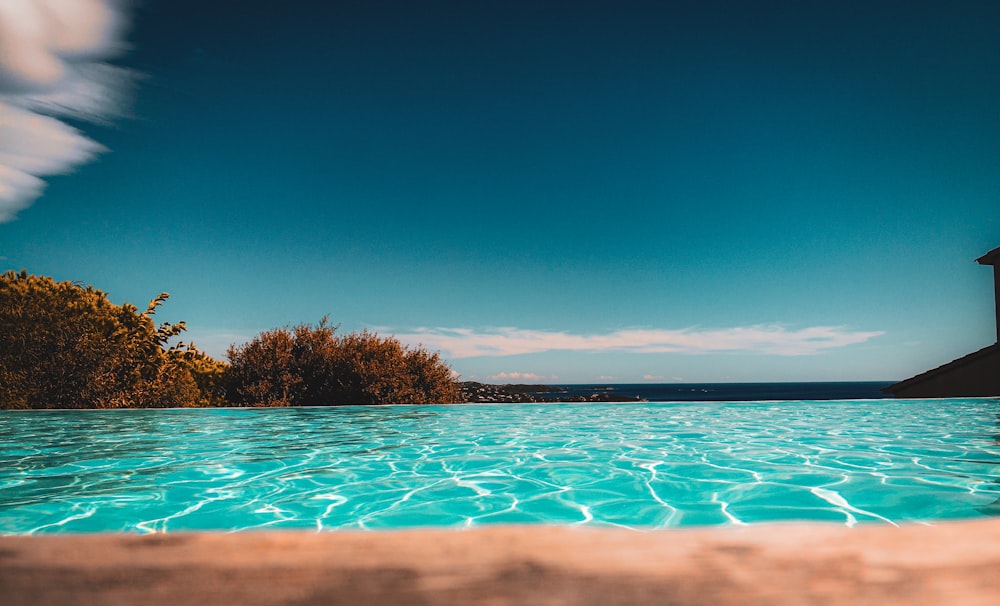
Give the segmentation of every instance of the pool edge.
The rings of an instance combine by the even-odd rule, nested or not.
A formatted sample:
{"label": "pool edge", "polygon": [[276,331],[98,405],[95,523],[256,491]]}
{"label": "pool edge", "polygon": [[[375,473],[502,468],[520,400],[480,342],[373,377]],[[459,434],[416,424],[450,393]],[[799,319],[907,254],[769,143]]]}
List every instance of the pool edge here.
{"label": "pool edge", "polygon": [[494,526],[463,530],[430,529],[387,531],[188,533],[148,535],[96,534],[0,537],[0,592],[8,606],[43,603],[176,605],[181,604],[515,604],[818,604],[990,604],[1000,603],[1000,520],[989,519],[924,525],[843,527],[839,525],[797,523],[740,527],[638,531],[547,526]]}

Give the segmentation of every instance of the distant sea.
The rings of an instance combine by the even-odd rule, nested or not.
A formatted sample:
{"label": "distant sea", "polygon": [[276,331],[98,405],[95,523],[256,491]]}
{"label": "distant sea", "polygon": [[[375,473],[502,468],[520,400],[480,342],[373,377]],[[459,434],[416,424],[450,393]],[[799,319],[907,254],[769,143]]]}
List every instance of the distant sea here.
{"label": "distant sea", "polygon": [[789,383],[702,383],[632,384],[552,385],[566,389],[569,395],[588,396],[596,392],[607,391],[616,395],[635,396],[650,401],[732,401],[877,399],[891,397],[881,393],[881,389],[894,383],[886,381],[882,382],[811,382]]}

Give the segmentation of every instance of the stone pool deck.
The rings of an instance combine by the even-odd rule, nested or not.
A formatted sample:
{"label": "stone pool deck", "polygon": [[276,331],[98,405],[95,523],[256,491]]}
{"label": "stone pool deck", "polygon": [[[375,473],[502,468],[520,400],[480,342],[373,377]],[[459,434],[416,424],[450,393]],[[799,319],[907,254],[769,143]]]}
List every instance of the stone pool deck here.
{"label": "stone pool deck", "polygon": [[230,534],[91,535],[0,537],[0,602],[6,606],[44,604],[178,606],[184,604],[375,604],[480,605],[519,604],[798,605],[841,604],[885,606],[889,604],[988,606],[1000,605],[1000,519],[935,525],[845,527],[804,524],[642,532],[558,527],[488,527],[471,530],[416,530],[389,532],[262,532]]}

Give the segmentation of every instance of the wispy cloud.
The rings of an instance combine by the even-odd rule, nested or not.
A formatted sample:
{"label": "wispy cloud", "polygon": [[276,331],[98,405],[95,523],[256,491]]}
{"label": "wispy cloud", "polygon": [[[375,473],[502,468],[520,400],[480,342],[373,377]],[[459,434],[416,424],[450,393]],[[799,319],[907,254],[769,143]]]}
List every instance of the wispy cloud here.
{"label": "wispy cloud", "polygon": [[126,22],[120,0],[0,0],[0,223],[14,220],[17,212],[31,205],[45,189],[43,177],[69,173],[78,165],[88,162],[105,148],[62,120],[68,118],[102,123],[123,111],[125,97],[133,76],[128,70],[108,64],[106,60],[123,51],[122,32]]}
{"label": "wispy cloud", "polygon": [[528,381],[556,380],[559,377],[553,376],[544,376],[533,373],[517,372],[501,372],[490,377],[491,380],[505,380]]}
{"label": "wispy cloud", "polygon": [[397,333],[396,337],[406,343],[421,344],[429,349],[440,351],[448,358],[455,359],[486,356],[491,357],[559,351],[655,353],[683,353],[696,354],[722,352],[748,352],[789,356],[810,355],[826,350],[865,342],[884,333],[880,331],[852,331],[842,327],[816,326],[793,330],[781,325],[755,325],[751,326],[716,329],[689,328],[676,330],[654,329],[630,329],[601,334],[580,335],[562,331],[529,330],[509,327],[486,330],[467,328],[421,328],[409,333]]}

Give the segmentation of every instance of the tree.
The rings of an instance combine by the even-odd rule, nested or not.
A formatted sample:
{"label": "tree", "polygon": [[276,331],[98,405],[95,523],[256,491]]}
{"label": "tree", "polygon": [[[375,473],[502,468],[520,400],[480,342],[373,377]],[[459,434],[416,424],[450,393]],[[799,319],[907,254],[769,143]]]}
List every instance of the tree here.
{"label": "tree", "polygon": [[143,313],[130,303],[115,306],[102,291],[70,282],[56,282],[51,278],[10,271],[0,276],[0,408],[97,408],[197,406],[212,403],[214,395],[203,390],[198,380],[209,386],[212,375],[221,376],[222,368],[191,345],[181,344],[166,350],[167,341],[186,329],[184,322],[155,324],[151,317],[169,295],[164,292],[152,300]]}
{"label": "tree", "polygon": [[266,331],[242,346],[231,346],[227,353],[230,363],[227,373],[230,400],[235,403],[256,406],[315,406],[319,405],[452,403],[458,401],[460,394],[451,372],[438,355],[421,348],[409,349],[393,338],[384,338],[367,331],[338,336],[325,317],[317,326],[303,325]]}

